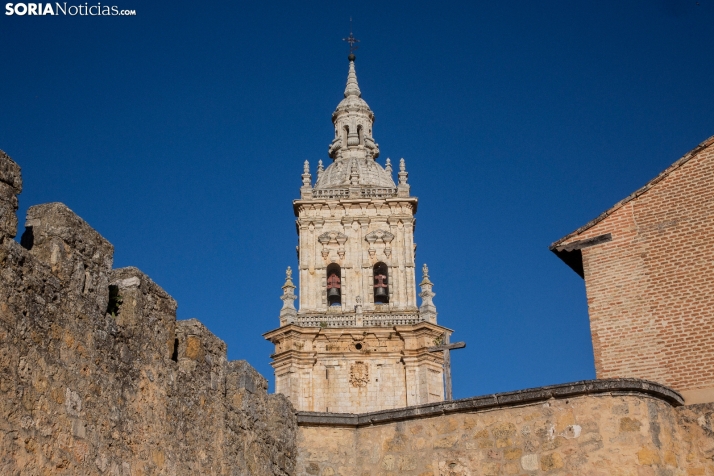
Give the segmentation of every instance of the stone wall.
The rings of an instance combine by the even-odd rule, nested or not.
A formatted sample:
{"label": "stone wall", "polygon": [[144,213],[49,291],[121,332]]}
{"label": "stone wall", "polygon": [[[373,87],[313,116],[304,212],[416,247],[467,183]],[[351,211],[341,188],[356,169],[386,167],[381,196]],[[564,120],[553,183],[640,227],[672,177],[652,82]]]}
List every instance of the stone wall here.
{"label": "stone wall", "polygon": [[601,476],[624,475],[643,476],[714,475],[714,441],[712,407],[681,407],[682,397],[666,388],[648,382],[633,380],[605,380],[562,385],[362,415],[336,415],[299,412],[298,475],[352,475],[365,476],[388,475],[556,475]]}
{"label": "stone wall", "polygon": [[714,402],[714,335],[711,316],[714,309],[714,222],[714,136],[683,157],[645,186],[588,224],[555,243],[552,248],[566,261],[574,254],[581,255],[581,269],[585,279],[597,378],[631,377],[657,381],[682,393],[688,403]]}
{"label": "stone wall", "polygon": [[226,345],[196,320],[176,321],[176,301],[137,268],[112,269],[113,246],[60,202],[29,208],[22,246],[11,238],[15,236],[17,200],[21,187],[19,167],[0,152],[0,475],[39,475],[50,474],[136,476],[153,474],[258,475],[286,475],[294,473],[296,422],[291,404],[282,395],[267,395],[267,381],[244,361],[226,361]]}

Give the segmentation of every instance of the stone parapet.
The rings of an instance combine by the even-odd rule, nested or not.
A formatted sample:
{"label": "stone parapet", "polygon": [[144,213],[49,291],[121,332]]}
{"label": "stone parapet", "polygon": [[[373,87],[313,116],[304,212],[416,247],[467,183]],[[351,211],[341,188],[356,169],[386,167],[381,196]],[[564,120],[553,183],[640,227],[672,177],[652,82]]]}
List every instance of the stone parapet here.
{"label": "stone parapet", "polygon": [[359,427],[432,417],[452,413],[484,411],[493,409],[513,407],[556,399],[565,399],[579,396],[604,394],[609,395],[648,395],[662,400],[674,406],[681,406],[684,402],[682,396],[669,388],[653,382],[635,379],[609,379],[605,380],[591,380],[488,395],[382,411],[356,414],[345,414],[298,411],[297,416],[299,426],[316,426]]}
{"label": "stone parapet", "polygon": [[299,452],[296,475],[380,474],[447,475],[593,475],[712,475],[714,471],[711,459],[714,454],[714,409],[711,405],[683,406],[683,399],[677,392],[656,383],[632,379],[612,379],[580,382],[363,414],[327,414],[298,412]]}

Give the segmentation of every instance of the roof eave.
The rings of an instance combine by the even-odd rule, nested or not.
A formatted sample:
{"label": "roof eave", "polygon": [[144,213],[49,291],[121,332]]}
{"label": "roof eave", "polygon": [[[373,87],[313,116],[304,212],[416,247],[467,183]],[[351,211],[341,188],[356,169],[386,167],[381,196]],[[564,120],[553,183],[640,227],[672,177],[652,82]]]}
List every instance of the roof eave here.
{"label": "roof eave", "polygon": [[714,136],[711,136],[672,164],[642,187],[614,205],[594,219],[550,245],[549,249],[559,255],[555,250],[559,247],[566,241],[582,233],[605,219],[627,203],[645,193],[675,170],[682,166],[692,158],[698,155],[701,151],[714,144]]}

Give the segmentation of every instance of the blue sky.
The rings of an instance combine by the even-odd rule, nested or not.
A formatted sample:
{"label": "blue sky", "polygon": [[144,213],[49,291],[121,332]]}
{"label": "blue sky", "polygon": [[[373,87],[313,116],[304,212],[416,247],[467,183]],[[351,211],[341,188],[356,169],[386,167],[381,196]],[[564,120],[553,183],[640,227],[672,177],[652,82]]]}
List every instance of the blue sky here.
{"label": "blue sky", "polygon": [[179,301],[178,318],[196,317],[227,342],[231,359],[247,359],[266,376],[273,377],[268,358],[272,349],[260,334],[277,327],[285,266],[296,266],[296,237],[291,201],[299,196],[303,160],[328,162],[327,148],[332,138],[331,114],[341,98],[347,74],[346,47],[350,15],[360,44],[356,68],[362,93],[377,117],[373,133],[383,153],[379,160],[405,158],[412,192],[420,198],[416,232],[418,263],[429,263],[440,323],[457,331],[452,338],[467,341],[467,348],[453,353],[455,398],[595,377],[583,281],[547,249],[549,244],[598,215],[714,133],[714,1],[378,2],[213,2],[105,0],[101,3],[138,11],[135,17],[0,16],[0,146],[22,166],[25,188],[20,198],[20,217],[31,204],[63,201],[115,245],[115,267],[136,265]]}

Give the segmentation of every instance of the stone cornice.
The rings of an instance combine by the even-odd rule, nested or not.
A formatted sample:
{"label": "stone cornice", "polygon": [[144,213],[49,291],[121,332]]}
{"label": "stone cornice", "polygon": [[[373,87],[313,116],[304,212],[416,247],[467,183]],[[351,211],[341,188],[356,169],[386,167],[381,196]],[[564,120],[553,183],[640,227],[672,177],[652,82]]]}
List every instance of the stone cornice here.
{"label": "stone cornice", "polygon": [[338,339],[342,338],[347,339],[354,335],[361,335],[365,336],[372,335],[384,337],[393,334],[402,336],[411,335],[419,335],[448,332],[454,332],[451,329],[424,321],[410,325],[387,326],[345,327],[328,327],[324,328],[316,327],[303,327],[296,324],[289,324],[264,333],[263,337],[268,340],[278,336],[298,336],[307,337],[313,339],[320,335],[333,339]]}
{"label": "stone cornice", "polygon": [[552,399],[564,399],[591,395],[616,396],[630,395],[656,398],[674,406],[680,406],[684,404],[682,396],[674,390],[654,382],[636,379],[604,379],[577,382],[495,394],[437,403],[358,414],[307,412],[296,412],[299,426],[362,427],[432,417],[450,413],[469,413],[504,408],[508,408],[534,404]]}
{"label": "stone cornice", "polygon": [[300,208],[306,205],[314,205],[318,204],[325,205],[329,203],[351,204],[370,203],[374,203],[379,202],[388,204],[409,203],[412,207],[412,214],[417,214],[418,198],[413,196],[408,197],[373,198],[360,198],[352,199],[348,198],[334,199],[317,198],[307,199],[299,199],[293,200],[293,207],[295,216],[299,218],[299,212]]}
{"label": "stone cornice", "polygon": [[442,332],[453,332],[453,330],[437,324],[430,323],[426,321],[420,321],[413,324],[405,325],[351,327],[305,327],[292,323],[264,333],[263,336],[266,340],[270,340],[277,336],[289,334],[298,335],[314,335],[321,334],[335,336],[357,334],[355,333],[368,334],[385,335],[395,332],[400,335],[404,335],[415,334],[420,335],[425,333]]}
{"label": "stone cornice", "polygon": [[313,334],[315,331],[306,331],[311,328],[302,327],[295,324],[289,324],[267,332],[263,334],[263,337],[268,340],[278,335],[283,334]]}
{"label": "stone cornice", "polygon": [[411,325],[397,325],[393,327],[398,333],[403,334],[419,332],[442,331],[446,331],[451,333],[455,332],[452,329],[436,324],[431,323],[426,321],[421,321]]}

